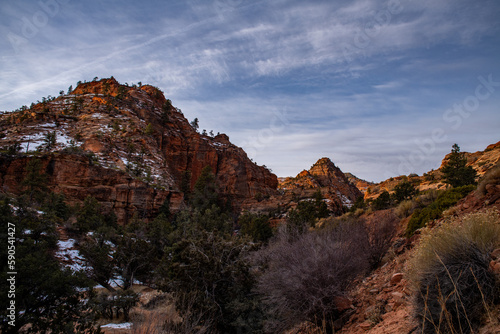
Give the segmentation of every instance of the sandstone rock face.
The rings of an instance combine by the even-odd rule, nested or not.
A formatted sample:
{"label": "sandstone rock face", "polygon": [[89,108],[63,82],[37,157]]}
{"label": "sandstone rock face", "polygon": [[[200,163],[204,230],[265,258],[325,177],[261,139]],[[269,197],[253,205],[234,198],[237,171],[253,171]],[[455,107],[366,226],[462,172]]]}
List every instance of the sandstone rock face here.
{"label": "sandstone rock face", "polygon": [[[205,166],[210,166],[223,193],[232,198],[236,204],[259,193],[268,196],[274,195],[278,184],[277,177],[267,169],[251,162],[244,151],[231,143],[226,135],[210,136],[198,133],[189,123],[180,110],[174,107],[157,88],[148,85],[132,87],[121,85],[112,78],[80,84],[73,92],[8,114],[0,115],[0,146],[5,148],[17,143],[21,145],[21,153],[3,155],[0,170],[0,184],[6,192],[17,194],[21,192],[21,182],[27,161],[36,155],[34,151],[44,152],[41,159],[49,177],[49,185],[54,191],[64,193],[70,202],[82,201],[87,195],[95,196],[104,206],[114,209],[120,222],[124,224],[136,209],[148,216],[158,208],[168,198],[174,210],[181,206],[183,196],[181,189],[184,181],[192,188]],[[56,142],[46,146],[46,137],[53,132]]]}
{"label": "sandstone rock face", "polygon": [[[70,204],[75,204],[81,202],[88,196],[92,196],[96,198],[107,212],[114,211],[120,223],[126,224],[136,211],[144,218],[152,218],[164,201],[168,199],[173,210],[180,209],[183,197],[182,193],[166,191],[155,189],[123,172],[101,167],[90,163],[87,158],[76,155],[47,155],[38,158],[42,164],[42,171],[47,177],[47,185],[50,191],[64,194]],[[12,159],[0,157],[0,166],[1,183],[4,191],[18,195],[24,190],[20,185],[26,174],[25,167],[31,157]]]}
{"label": "sandstone rock face", "polygon": [[354,184],[362,193],[366,193],[368,188],[374,183],[370,182],[364,180],[357,177],[351,173],[344,173],[350,183]]}

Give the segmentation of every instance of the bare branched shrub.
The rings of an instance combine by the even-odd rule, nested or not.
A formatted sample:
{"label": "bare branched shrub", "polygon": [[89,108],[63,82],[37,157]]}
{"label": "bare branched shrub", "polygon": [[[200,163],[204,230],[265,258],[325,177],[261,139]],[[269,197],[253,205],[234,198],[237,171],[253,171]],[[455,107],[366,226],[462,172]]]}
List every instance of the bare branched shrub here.
{"label": "bare branched shrub", "polygon": [[346,289],[353,279],[367,271],[369,267],[368,256],[369,240],[365,225],[362,221],[351,219],[347,221],[337,221],[334,226],[330,226],[318,231],[314,231],[291,238],[281,235],[260,254],[266,267],[258,282],[258,291],[262,296],[268,312],[269,318],[265,327],[266,331],[274,333],[290,328],[299,323],[306,320],[320,324],[327,323],[331,324],[340,314],[336,304],[337,299],[345,294]]}
{"label": "bare branched shrub", "polygon": [[166,333],[181,334],[215,334],[218,332],[215,328],[216,320],[213,313],[202,310],[196,305],[198,301],[192,296],[180,295],[177,297],[182,299],[181,304],[184,304],[183,317],[180,322],[175,319],[169,319],[165,322],[164,327]]}
{"label": "bare branched shrub", "polygon": [[372,268],[376,268],[380,263],[391,245],[392,238],[394,237],[399,220],[393,212],[389,210],[376,212],[370,219],[367,224],[369,233],[370,250],[369,255],[370,256],[369,260]]}
{"label": "bare branched shrub", "polygon": [[417,318],[421,325],[423,333],[472,333],[481,322],[481,318],[499,293],[499,285],[493,273],[489,271],[490,253],[496,248],[500,246],[500,219],[498,213],[494,211],[486,211],[465,216],[460,219],[456,219],[439,228],[424,234],[414,256],[410,262],[410,277],[414,279],[417,284],[418,292],[416,299]]}

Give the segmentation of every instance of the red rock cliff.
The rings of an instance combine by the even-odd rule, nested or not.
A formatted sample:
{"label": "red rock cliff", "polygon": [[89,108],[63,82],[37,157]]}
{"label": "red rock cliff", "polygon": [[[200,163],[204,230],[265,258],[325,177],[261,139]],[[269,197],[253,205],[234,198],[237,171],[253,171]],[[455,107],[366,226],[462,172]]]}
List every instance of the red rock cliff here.
{"label": "red rock cliff", "polygon": [[[172,106],[159,89],[148,85],[138,87],[121,85],[112,78],[80,84],[69,94],[47,99],[29,108],[24,108],[8,114],[0,115],[0,146],[6,148],[15,144],[21,144],[21,153],[5,155],[1,158],[0,175],[0,185],[3,191],[20,194],[25,164],[30,158],[43,152],[41,159],[49,175],[50,187],[55,191],[64,193],[71,202],[79,201],[91,194],[106,206],[114,209],[123,224],[136,209],[142,212],[154,212],[168,197],[174,209],[179,207],[182,201],[181,187],[187,175],[191,175],[189,185],[193,186],[205,165],[211,166],[221,190],[233,199],[236,204],[257,194],[275,195],[278,183],[277,177],[268,170],[251,162],[244,151],[231,143],[226,135],[210,136],[200,134],[190,125],[180,110]],[[50,134],[56,139],[48,144],[47,139]]]}

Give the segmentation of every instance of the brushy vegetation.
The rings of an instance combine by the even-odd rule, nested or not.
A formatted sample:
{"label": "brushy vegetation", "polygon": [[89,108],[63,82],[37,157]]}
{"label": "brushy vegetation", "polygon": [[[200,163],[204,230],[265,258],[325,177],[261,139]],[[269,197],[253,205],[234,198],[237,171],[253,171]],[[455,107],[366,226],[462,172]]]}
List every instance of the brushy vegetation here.
{"label": "brushy vegetation", "polygon": [[425,226],[429,221],[440,218],[444,210],[454,205],[462,198],[472,191],[476,187],[473,185],[469,185],[447,190],[441,193],[434,202],[422,209],[416,210],[413,214],[407,226],[406,235],[411,236],[416,230]]}
{"label": "brushy vegetation", "polygon": [[395,212],[400,218],[404,218],[408,217],[413,214],[414,210],[421,209],[429,205],[436,200],[439,194],[437,190],[432,189],[422,193],[416,197],[410,200],[406,200],[399,203],[399,204],[396,208]]}
{"label": "brushy vegetation", "polygon": [[324,218],[328,217],[330,213],[322,195],[319,189],[313,196],[313,200],[303,200],[299,202],[296,209],[289,210],[288,218],[288,222],[292,225],[300,230],[304,230],[310,226],[314,226],[320,218]]}
{"label": "brushy vegetation", "polygon": [[418,290],[416,298],[416,316],[420,324],[423,333],[471,333],[480,325],[482,316],[487,312],[492,302],[497,302],[500,291],[500,286],[493,273],[488,270],[491,252],[500,246],[500,218],[497,211],[486,211],[458,218],[424,234],[414,256],[409,262],[410,276],[416,283]]}
{"label": "brushy vegetation", "polygon": [[391,210],[384,210],[386,211],[375,212],[373,216],[368,220],[367,225],[369,236],[369,242],[370,246],[369,255],[369,259],[370,267],[373,269],[377,268],[390,247],[393,238],[396,233],[396,228],[399,220]]}
{"label": "brushy vegetation", "polygon": [[487,172],[480,181],[478,186],[477,188],[477,192],[482,195],[486,195],[487,191],[487,186],[490,185],[499,185],[500,183],[500,166],[496,166]]}
{"label": "brushy vegetation", "polygon": [[271,240],[269,246],[259,251],[255,257],[261,269],[256,290],[262,298],[265,312],[264,332],[275,333],[289,329],[302,322],[309,321],[324,329],[326,334],[332,332],[334,322],[343,316],[343,310],[337,308],[339,299],[346,295],[348,288],[355,278],[363,275],[379,264],[389,248],[398,220],[396,216],[389,211],[383,211],[371,217],[369,221],[349,215],[335,218],[331,217],[323,221],[323,228],[305,232],[301,229],[297,229],[292,225],[280,227],[275,238]]}
{"label": "brushy vegetation", "polygon": [[409,182],[406,178],[404,180],[395,186],[392,194],[386,190],[381,193],[378,197],[372,200],[368,200],[365,202],[362,196],[356,199],[355,203],[351,207],[349,211],[355,213],[357,210],[361,215],[361,211],[358,209],[365,209],[372,210],[369,212],[384,210],[406,202],[411,202],[413,198],[419,194],[418,190],[413,183]]}
{"label": "brushy vegetation", "polygon": [[[52,256],[57,249],[57,242],[56,221],[62,219],[55,211],[42,214],[37,213],[28,203],[33,203],[27,194],[14,200],[0,195],[0,224],[3,228],[0,234],[1,257],[3,266],[0,276],[0,287],[5,293],[3,298],[5,307],[0,311],[0,331],[4,333],[45,333],[49,331],[53,333],[65,333],[78,331],[89,333],[100,333],[94,328],[95,318],[90,305],[87,301],[89,288],[92,283],[81,273],[74,273],[70,270],[61,267],[59,261]],[[12,327],[9,323],[7,304],[7,296],[10,286],[7,280],[11,275],[6,274],[13,270],[7,266],[8,262],[7,249],[15,250],[15,269],[21,274],[16,276],[15,294],[16,326]],[[16,226],[14,230],[8,233],[8,227]],[[8,237],[15,237],[15,243],[9,241]]]}
{"label": "brushy vegetation", "polygon": [[255,242],[266,242],[271,238],[273,234],[273,230],[269,223],[269,217],[265,215],[259,214],[253,214],[248,212],[244,212],[238,219],[238,224],[240,227],[240,234],[248,236]]}

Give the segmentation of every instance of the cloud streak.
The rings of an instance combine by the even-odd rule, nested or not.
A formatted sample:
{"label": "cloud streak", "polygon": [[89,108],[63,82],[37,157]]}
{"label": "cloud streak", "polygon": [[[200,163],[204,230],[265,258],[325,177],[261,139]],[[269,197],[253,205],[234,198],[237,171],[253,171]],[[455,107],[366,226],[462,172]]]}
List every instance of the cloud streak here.
{"label": "cloud streak", "polygon": [[[446,109],[467,97],[477,84],[477,77],[492,74],[495,80],[500,80],[498,52],[500,48],[500,6],[495,0],[486,0],[479,4],[470,0],[413,2],[405,0],[308,1],[258,1],[250,3],[239,0],[144,2],[140,3],[61,0],[44,0],[23,3],[7,2],[0,3],[0,42],[1,52],[0,109],[11,110],[63,89],[79,80],[113,76],[121,82],[143,82],[158,86],[191,119],[198,116],[202,128],[228,133],[233,141],[252,152],[258,162],[264,163],[280,175],[294,174],[323,156],[330,156],[340,166],[371,180],[381,180],[398,157],[415,149],[415,141],[430,135],[433,125],[443,123],[442,116]],[[499,100],[500,91],[494,93],[458,131],[448,129],[448,140],[414,170],[419,174],[436,165],[454,141],[462,143],[463,149],[478,150],[497,140],[498,113],[493,111]],[[255,141],[269,126],[269,120],[277,112],[287,112],[288,124],[255,150]],[[45,9],[40,3],[59,5],[30,39],[23,36],[23,25]],[[12,34],[23,37],[19,44],[12,43]],[[481,142],[472,134],[481,130]],[[468,148],[464,143],[475,143]]]}

